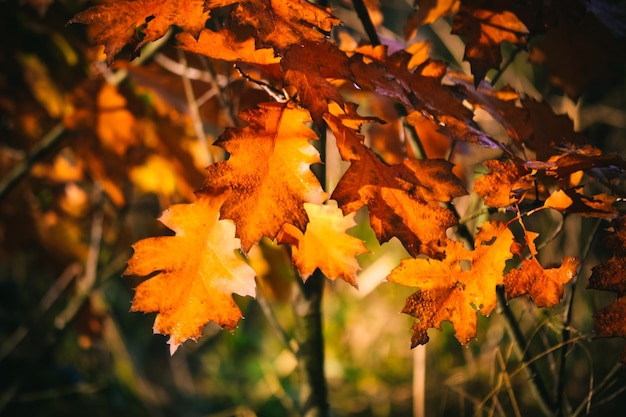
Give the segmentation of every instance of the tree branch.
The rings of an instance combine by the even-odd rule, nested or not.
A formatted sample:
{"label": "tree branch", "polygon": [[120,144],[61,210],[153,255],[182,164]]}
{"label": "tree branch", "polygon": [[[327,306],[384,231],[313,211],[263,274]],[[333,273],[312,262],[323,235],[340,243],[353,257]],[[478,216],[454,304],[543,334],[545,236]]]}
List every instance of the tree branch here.
{"label": "tree branch", "polygon": [[300,390],[299,394],[301,417],[329,417],[329,409],[327,395],[327,388],[324,371],[324,342],[323,338],[321,304],[323,293],[325,277],[318,269],[314,274],[305,283],[296,286],[293,302],[293,309],[295,321],[295,338],[300,348],[297,353],[299,375],[300,379]]}

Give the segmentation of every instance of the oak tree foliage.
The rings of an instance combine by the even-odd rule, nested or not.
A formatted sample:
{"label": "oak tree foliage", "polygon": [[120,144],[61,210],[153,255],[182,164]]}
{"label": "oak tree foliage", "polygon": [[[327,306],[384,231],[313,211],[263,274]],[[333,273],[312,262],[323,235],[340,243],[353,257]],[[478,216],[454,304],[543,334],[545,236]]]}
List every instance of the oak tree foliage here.
{"label": "oak tree foliage", "polygon": [[[552,307],[561,300],[564,285],[577,274],[580,260],[567,256],[560,266],[546,268],[538,261],[537,234],[523,227],[528,216],[545,209],[612,221],[613,258],[595,267],[589,287],[618,293],[615,302],[595,315],[598,337],[626,336],[626,311],[624,301],[624,215],[616,203],[624,197],[619,188],[626,164],[622,158],[589,145],[567,116],[555,114],[550,106],[510,87],[494,89],[485,76],[501,67],[503,44],[530,50],[530,60],[548,66],[550,80],[576,99],[594,75],[603,75],[611,62],[593,58],[588,61],[604,69],[577,73],[569,66],[554,63],[579,49],[554,47],[573,28],[592,44],[614,49],[625,44],[579,3],[533,1],[460,1],[416,2],[419,7],[405,27],[408,37],[423,25],[452,16],[452,31],[465,41],[464,59],[470,63],[471,75],[464,74],[445,63],[412,53],[424,48],[392,49],[385,45],[347,45],[336,42],[330,33],[342,23],[328,9],[304,0],[183,1],[115,0],[82,11],[72,21],[93,27],[95,43],[102,44],[109,65],[125,47],[135,57],[145,45],[173,31],[173,44],[182,50],[214,59],[238,69],[248,87],[269,91],[265,98],[239,113],[214,144],[228,153],[228,159],[210,164],[191,204],[174,205],[159,218],[176,236],[139,240],[125,275],[151,276],[138,287],[132,310],[157,313],[155,332],[169,334],[173,352],[186,339],[197,339],[208,320],[232,330],[242,315],[230,295],[255,296],[253,274],[245,261],[246,253],[264,237],[290,246],[294,264],[304,281],[318,268],[330,279],[340,278],[357,287],[358,255],[366,251],[362,241],[347,234],[356,212],[366,207],[370,224],[381,244],[397,237],[411,255],[384,279],[415,288],[402,311],[416,318],[411,346],[428,342],[427,329],[451,322],[462,345],[476,336],[477,312],[488,316],[496,306],[496,287],[502,287],[509,298],[529,295],[539,307]],[[468,191],[465,179],[449,158],[417,155],[403,135],[387,136],[382,145],[365,141],[361,127],[386,124],[358,108],[360,94],[395,105],[408,130],[424,130],[424,125],[443,140],[488,148],[501,156],[483,161],[486,171]],[[126,110],[127,104],[112,86],[104,85],[96,92],[101,99],[91,115],[75,112],[65,120],[71,130],[95,123],[103,151],[122,155],[143,135],[161,136]],[[470,243],[451,236],[463,227],[453,201],[469,193],[476,194],[487,208],[512,214],[507,221],[484,221]],[[336,139],[336,151],[348,165],[334,189],[327,192],[310,168],[323,161],[312,143],[327,129]],[[500,124],[507,135],[495,137],[476,122],[478,109]],[[112,198],[121,200],[113,175],[93,165],[93,175],[102,176]],[[183,162],[174,155],[166,162],[177,176]],[[385,160],[385,148],[400,150],[399,160]],[[625,54],[612,54],[613,60],[622,61]],[[164,140],[154,138],[159,147],[168,147]]]}

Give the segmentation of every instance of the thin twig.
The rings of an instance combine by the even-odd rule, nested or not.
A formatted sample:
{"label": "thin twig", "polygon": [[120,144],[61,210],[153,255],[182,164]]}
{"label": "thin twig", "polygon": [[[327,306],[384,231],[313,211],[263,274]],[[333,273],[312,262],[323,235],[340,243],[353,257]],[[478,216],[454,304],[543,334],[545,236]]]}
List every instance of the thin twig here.
{"label": "thin twig", "polygon": [[504,73],[507,68],[513,63],[517,55],[522,51],[521,47],[517,46],[515,50],[511,53],[507,60],[502,64],[497,73],[494,77],[490,82],[493,87],[499,80]]}
{"label": "thin twig", "polygon": [[380,39],[372,22],[371,18],[363,0],[353,0],[353,4],[358,17],[362,23],[364,29],[369,37],[370,41],[373,46],[377,46],[381,44]]}
{"label": "thin twig", "polygon": [[270,325],[284,345],[292,354],[297,355],[299,348],[297,342],[289,337],[280,324],[261,288],[259,284],[256,287],[256,300]]}
{"label": "thin twig", "polygon": [[[562,341],[567,342],[571,336],[570,325],[573,314],[573,301],[577,286],[578,280],[578,272],[572,279],[570,289],[565,298],[565,308],[563,318]],[[563,415],[563,410],[562,403],[565,395],[566,375],[566,370],[567,350],[562,350],[560,357],[560,367],[556,382],[557,392],[556,404],[560,407],[557,416]],[[585,246],[581,252],[581,264],[578,270],[581,271],[583,264],[587,257],[597,233],[599,227],[602,221],[599,218],[595,223],[589,238],[586,242]]]}
{"label": "thin twig", "polygon": [[534,389],[538,395],[539,404],[545,415],[551,415],[555,408],[554,404],[549,391],[542,378],[539,370],[536,364],[530,359],[528,350],[524,348],[527,344],[526,340],[513,313],[508,306],[503,286],[498,286],[496,289],[497,300],[501,310],[504,314],[505,319],[514,344],[518,350],[521,357],[521,361],[528,364],[527,370],[530,375],[530,380]]}
{"label": "thin twig", "polygon": [[213,161],[212,155],[209,150],[209,146],[204,129],[198,106],[190,79],[188,78],[186,69],[188,68],[186,57],[184,51],[178,50],[179,61],[185,70],[183,72],[181,78],[188,106],[189,113],[192,120],[196,136],[202,148],[205,153],[205,157],[210,165]]}
{"label": "thin twig", "polygon": [[[528,371],[529,366],[545,356],[550,354],[557,350],[565,347],[570,344],[576,343],[587,338],[586,336],[578,336],[578,337],[570,339],[567,344],[559,343],[521,363],[515,370],[509,373],[509,378],[512,378],[524,371]],[[497,384],[484,398],[478,405],[479,408],[483,407],[486,402],[495,395],[502,388],[502,384]],[[540,406],[546,415],[554,415],[550,410],[544,410],[540,401]]]}
{"label": "thin twig", "polygon": [[15,167],[13,169],[9,174],[0,184],[0,200],[2,200],[19,182],[30,170],[34,164],[40,160],[44,156],[56,145],[61,141],[65,128],[63,123],[59,122],[47,133],[35,147],[28,157]]}
{"label": "thin twig", "polygon": [[241,76],[253,84],[257,85],[271,96],[275,101],[283,103],[288,101],[289,99],[284,91],[280,91],[268,83],[261,80],[255,79],[250,76],[243,71],[238,65],[235,65],[236,70],[238,71]]}
{"label": "thin twig", "polygon": [[[66,307],[55,319],[55,326],[59,329],[63,329],[67,324],[76,314],[95,286],[96,282],[103,230],[103,224],[104,216],[102,208],[98,208],[93,216],[91,231],[90,244],[84,273],[77,281],[77,292],[73,298],[69,301]],[[97,190],[96,193],[101,193],[101,190]],[[99,195],[97,200],[102,201]]]}
{"label": "thin twig", "polygon": [[234,108],[227,89],[226,86],[230,85],[230,79],[225,77],[224,78],[224,83],[219,75],[216,72],[210,60],[204,56],[199,56],[200,61],[213,79],[213,81],[218,88],[219,93],[217,96],[221,108],[227,110],[226,116],[228,117],[228,122],[231,126],[238,127],[238,122],[237,115]]}
{"label": "thin twig", "polygon": [[516,417],[521,417],[521,415],[514,392],[512,386],[511,381],[506,369],[506,365],[503,358],[500,350],[497,350],[497,354],[496,354],[501,371],[501,376],[505,386],[510,399],[513,410]]}

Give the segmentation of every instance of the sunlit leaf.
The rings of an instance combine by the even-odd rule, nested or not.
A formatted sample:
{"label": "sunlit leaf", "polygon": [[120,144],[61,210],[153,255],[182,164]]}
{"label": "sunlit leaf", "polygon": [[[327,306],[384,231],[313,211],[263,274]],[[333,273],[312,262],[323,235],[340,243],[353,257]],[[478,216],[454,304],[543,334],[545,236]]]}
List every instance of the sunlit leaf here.
{"label": "sunlit leaf", "polygon": [[240,249],[240,241],[235,236],[235,227],[231,221],[219,219],[219,210],[227,195],[211,197],[200,195],[198,200],[190,204],[173,205],[158,218],[162,223],[175,232],[176,236],[165,236],[144,239],[133,245],[134,252],[123,275],[147,276],[157,273],[138,286],[133,300],[132,311],[157,312],[154,328],[155,333],[169,335],[170,350],[172,355],[186,339],[196,340],[201,336],[203,326],[212,321],[229,330],[234,330],[242,315],[231,295],[255,296],[255,272],[237,253]]}
{"label": "sunlit leaf", "polygon": [[356,226],[354,219],[355,213],[350,213],[344,216],[334,200],[330,200],[324,205],[318,205],[307,203],[303,204],[309,220],[304,234],[297,228],[288,224],[284,226],[278,238],[280,242],[292,244],[292,257],[304,282],[318,268],[330,279],[340,278],[358,288],[356,277],[359,266],[355,256],[367,252],[367,248],[361,240],[346,233],[349,228]]}
{"label": "sunlit leaf", "polygon": [[203,192],[209,194],[220,194],[223,189],[232,190],[222,207],[222,218],[234,220],[245,251],[264,236],[274,238],[284,223],[290,223],[303,230],[308,220],[302,204],[306,202],[321,204],[325,199],[326,195],[310,169],[310,165],[319,162],[319,155],[309,141],[318,139],[315,133],[305,125],[310,119],[309,112],[289,104],[271,103],[261,105],[259,109],[245,111],[240,116],[250,124],[246,128],[227,129],[215,143],[230,152],[230,158],[226,161],[209,166]]}
{"label": "sunlit leaf", "polygon": [[458,341],[465,345],[476,335],[477,313],[489,315],[496,306],[496,286],[503,283],[503,272],[506,260],[512,257],[510,250],[513,239],[513,235],[504,223],[485,223],[475,237],[475,250],[471,251],[464,248],[461,242],[452,242],[446,247],[445,258],[441,260],[418,258],[406,259],[386,277],[389,281],[411,287],[415,287],[419,290],[409,297],[402,312],[419,319],[413,325],[412,347],[426,343],[429,339],[427,332],[429,328],[441,328],[441,321],[449,321],[453,324]]}

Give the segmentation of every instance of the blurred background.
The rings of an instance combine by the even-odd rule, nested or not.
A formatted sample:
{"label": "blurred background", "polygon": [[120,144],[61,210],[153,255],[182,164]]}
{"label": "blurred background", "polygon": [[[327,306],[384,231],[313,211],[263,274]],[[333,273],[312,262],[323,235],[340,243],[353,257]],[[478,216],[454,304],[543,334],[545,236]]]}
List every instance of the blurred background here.
{"label": "blurred background", "polygon": [[[101,48],[92,46],[93,28],[66,22],[92,4],[82,0],[1,0],[0,5],[0,375],[0,416],[296,416],[297,381],[295,355],[281,337],[292,332],[290,292],[295,278],[284,250],[267,240],[250,252],[250,262],[258,274],[259,300],[235,297],[246,317],[232,334],[209,324],[199,342],[186,342],[171,358],[165,337],[151,334],[154,316],[128,312],[138,278],[121,277],[135,241],[150,236],[172,234],[155,220],[168,205],[193,201],[193,191],[201,187],[206,165],[225,157],[220,148],[209,146],[227,126],[236,126],[239,111],[270,99],[266,92],[243,78],[231,65],[178,52],[167,39],[147,46],[134,61],[125,50],[110,68],[105,65]],[[407,254],[397,240],[380,246],[366,222],[367,213],[359,213],[353,234],[364,239],[372,253],[360,256],[359,291],[343,282],[328,283],[324,301],[326,365],[332,416],[488,416],[541,415],[541,394],[537,392],[536,373],[551,397],[564,397],[570,415],[620,415],[626,404],[626,375],[618,361],[624,339],[593,339],[592,313],[615,299],[611,293],[585,290],[591,267],[609,258],[602,239],[607,223],[544,211],[531,219],[533,229],[545,232],[540,245],[543,265],[558,264],[564,255],[583,256],[583,267],[578,279],[567,287],[563,303],[551,309],[537,309],[527,297],[514,300],[489,317],[479,317],[478,339],[460,347],[449,324],[431,332],[428,345],[410,350],[411,318],[399,313],[412,289],[383,282],[387,273]],[[536,100],[546,99],[558,113],[568,113],[577,130],[584,130],[594,145],[626,158],[626,73],[622,65],[610,81],[573,83],[564,74],[558,86],[545,66],[529,60],[529,52],[504,44],[502,70],[488,74],[497,88],[508,84]],[[393,51],[430,42],[429,56],[449,62],[453,69],[469,74],[461,38],[450,34],[451,20],[441,19],[404,38],[405,21],[413,13],[412,1],[366,2],[384,43]],[[388,163],[399,156],[385,146],[385,137],[402,134],[401,114],[382,98],[350,90],[351,100],[359,102],[362,110],[389,123],[363,128],[368,140]],[[452,159],[469,190],[476,176],[488,171],[479,163],[494,155],[470,144],[457,145]],[[331,2],[334,13],[346,23],[333,35],[346,49],[366,38],[350,2]],[[490,214],[472,194],[455,202],[467,225],[475,227]],[[447,155],[451,141],[424,127],[419,136],[428,156]],[[326,161],[330,191],[345,167],[331,151]],[[506,136],[501,126],[477,114],[477,120],[494,137]],[[565,92],[580,91],[576,102]]]}

